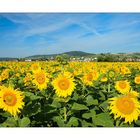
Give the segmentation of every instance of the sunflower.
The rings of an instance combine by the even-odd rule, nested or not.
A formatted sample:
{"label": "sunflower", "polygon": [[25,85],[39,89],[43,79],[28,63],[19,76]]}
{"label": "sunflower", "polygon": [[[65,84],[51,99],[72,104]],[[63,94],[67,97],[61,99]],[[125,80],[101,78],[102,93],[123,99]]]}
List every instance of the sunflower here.
{"label": "sunflower", "polygon": [[124,66],[122,67],[121,68],[121,72],[123,75],[127,74],[131,74],[131,72],[129,68],[125,66]]}
{"label": "sunflower", "polygon": [[91,71],[86,73],[85,73],[83,77],[82,78],[83,83],[86,85],[92,86],[94,80],[95,81],[98,79],[99,75],[100,74],[96,71]]}
{"label": "sunflower", "polygon": [[22,109],[24,105],[23,98],[23,96],[21,92],[13,89],[12,87],[5,87],[3,86],[0,91],[0,108],[1,108],[5,111],[9,112],[11,115],[16,116],[19,112],[20,114],[20,109]]}
{"label": "sunflower", "polygon": [[106,75],[105,75],[101,78],[101,82],[107,82],[108,80],[108,79]]}
{"label": "sunflower", "polygon": [[1,81],[5,80],[9,78],[9,69],[6,69],[1,73],[0,80]]}
{"label": "sunflower", "polygon": [[116,91],[117,89],[120,93],[124,94],[128,93],[131,87],[129,82],[126,80],[120,80],[122,81],[117,81],[115,85]]}
{"label": "sunflower", "polygon": [[116,73],[115,72],[114,70],[109,70],[108,73],[108,77],[110,78],[114,78]]}
{"label": "sunflower", "polygon": [[109,109],[111,110],[110,114],[114,114],[114,117],[115,119],[120,118],[120,119],[123,118],[125,119],[125,122],[123,123],[125,123],[129,122],[127,123],[131,124],[131,122],[136,121],[138,118],[140,111],[140,104],[136,98],[133,98],[129,96],[125,95],[125,97],[123,94],[122,96],[110,98],[109,101],[110,106]]}
{"label": "sunflower", "polygon": [[32,69],[33,73],[35,73],[41,70],[41,68],[38,63],[33,63],[31,66],[31,71]]}
{"label": "sunflower", "polygon": [[24,82],[24,84],[25,86],[29,86],[32,80],[32,75],[29,73],[27,73],[23,80]]}
{"label": "sunflower", "polygon": [[93,73],[94,80],[97,80],[99,77],[99,72],[96,70],[94,70]]}
{"label": "sunflower", "polygon": [[71,75],[71,74],[64,72],[64,74],[59,74],[58,77],[55,78],[52,82],[52,84],[55,90],[55,94],[56,92],[57,96],[61,97],[65,97],[64,98],[71,95],[75,88],[76,84],[75,85],[74,80],[72,76]]}
{"label": "sunflower", "polygon": [[2,87],[0,84],[0,89],[1,91]]}
{"label": "sunflower", "polygon": [[39,70],[38,72],[34,73],[34,78],[33,83],[37,86],[39,90],[42,90],[47,88],[47,84],[49,81],[47,77],[46,78],[46,74],[44,70]]}
{"label": "sunflower", "polygon": [[93,83],[94,78],[92,73],[90,72],[91,73],[86,73],[82,78],[83,83],[86,85],[87,85],[91,86]]}
{"label": "sunflower", "polygon": [[134,81],[136,84],[140,84],[140,76],[136,76],[134,80]]}
{"label": "sunflower", "polygon": [[131,89],[127,94],[129,96],[134,98],[139,96],[139,93],[138,92]]}

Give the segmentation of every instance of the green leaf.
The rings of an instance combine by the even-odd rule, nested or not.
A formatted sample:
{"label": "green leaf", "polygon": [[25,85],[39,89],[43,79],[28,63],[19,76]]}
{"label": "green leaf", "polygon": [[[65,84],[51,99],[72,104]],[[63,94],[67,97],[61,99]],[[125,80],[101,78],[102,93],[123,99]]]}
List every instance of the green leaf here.
{"label": "green leaf", "polygon": [[60,103],[55,99],[54,99],[51,105],[52,107],[59,108],[61,107],[61,103]]}
{"label": "green leaf", "polygon": [[108,94],[108,98],[114,97],[118,95],[116,91],[113,89],[111,92],[111,94]]}
{"label": "green leaf", "polygon": [[93,105],[98,105],[98,100],[97,99],[93,100],[93,104],[92,102]]}
{"label": "green leaf", "polygon": [[35,102],[30,102],[26,105],[22,111],[22,115],[23,114],[27,116],[32,116],[38,114],[41,110],[41,104],[38,102],[33,101]]}
{"label": "green leaf", "polygon": [[135,124],[139,126],[140,126],[140,120],[136,120],[138,121],[135,121]]}
{"label": "green leaf", "polygon": [[105,112],[109,111],[108,110],[107,107],[108,109],[108,101],[107,100],[105,101],[98,106]]}
{"label": "green leaf", "polygon": [[98,105],[98,100],[96,99],[92,99],[94,98],[90,95],[88,95],[86,99],[87,106],[96,105]]}
{"label": "green leaf", "polygon": [[9,112],[8,112],[1,112],[0,115],[7,118],[12,116],[11,115]]}
{"label": "green leaf", "polygon": [[94,117],[96,114],[95,110],[93,108],[92,111],[91,109],[89,113],[84,113],[82,116],[83,118],[88,119]]}
{"label": "green leaf", "polygon": [[88,119],[92,117],[92,113],[85,113],[81,115],[83,116],[82,117],[86,119]]}
{"label": "green leaf", "polygon": [[71,116],[73,113],[70,109],[67,113],[67,116]]}
{"label": "green leaf", "polygon": [[72,68],[68,68],[68,71],[72,73],[74,73],[74,69]]}
{"label": "green leaf", "polygon": [[86,98],[86,102],[88,106],[92,105],[93,100],[94,100],[92,96],[90,95],[89,94]]}
{"label": "green leaf", "polygon": [[122,123],[119,127],[134,127],[134,126],[133,122],[132,124],[126,124]]}
{"label": "green leaf", "polygon": [[82,127],[92,127],[94,125],[84,120],[81,120]]}
{"label": "green leaf", "polygon": [[66,103],[72,98],[70,97],[65,98],[57,97],[53,100],[59,101],[57,102],[62,102]]}
{"label": "green leaf", "polygon": [[95,121],[93,123],[97,126],[102,126],[109,127],[113,127],[114,126],[113,123],[114,123],[113,120],[108,113],[101,113],[97,115],[96,116],[93,121]]}
{"label": "green leaf", "polygon": [[88,110],[88,107],[82,104],[74,103],[72,107],[72,110]]}
{"label": "green leaf", "polygon": [[120,127],[134,127],[134,124],[122,124],[124,125],[120,125]]}
{"label": "green leaf", "polygon": [[41,111],[43,113],[44,112],[48,114],[49,113],[53,113],[57,111],[57,108],[55,108],[52,106],[48,104],[44,104],[46,105],[43,105],[43,107]]}
{"label": "green leaf", "polygon": [[77,93],[78,92],[74,92],[72,99],[76,101],[77,101],[79,97]]}
{"label": "green leaf", "polygon": [[37,100],[43,98],[41,96],[33,95],[29,97],[31,98],[29,99],[33,100]]}
{"label": "green leaf", "polygon": [[25,118],[22,118],[19,124],[20,127],[25,127],[29,126],[30,122],[30,119],[27,117],[23,117]]}
{"label": "green leaf", "polygon": [[33,94],[35,93],[28,92],[24,92],[25,96],[29,97],[31,101],[32,100],[33,102],[33,100],[42,99],[43,97],[36,95]]}
{"label": "green leaf", "polygon": [[98,99],[105,101],[103,100],[106,100],[104,93],[100,92],[99,95],[102,96]]}
{"label": "green leaf", "polygon": [[95,106],[93,110],[92,108],[90,111],[94,116],[96,115],[96,111],[94,110],[96,110]]}
{"label": "green leaf", "polygon": [[40,103],[36,104],[35,104],[31,110],[30,109],[31,115],[35,115],[39,113],[41,110],[40,111],[41,107]]}
{"label": "green leaf", "polygon": [[55,116],[54,118],[53,116],[53,121],[56,122],[59,127],[64,127],[65,126],[63,118],[62,118],[59,116]]}
{"label": "green leaf", "polygon": [[100,111],[100,108],[97,106],[95,106],[94,109],[96,111]]}
{"label": "green leaf", "polygon": [[19,81],[18,79],[18,84],[23,85],[24,85],[24,83],[22,79],[20,79]]}
{"label": "green leaf", "polygon": [[14,118],[8,118],[7,120],[0,125],[2,127],[17,127],[17,120]]}
{"label": "green leaf", "polygon": [[71,117],[67,125],[68,127],[73,126],[78,126],[78,118],[74,117]]}
{"label": "green leaf", "polygon": [[93,99],[94,98],[90,95],[89,94],[86,98],[86,102],[88,106],[92,105]]}

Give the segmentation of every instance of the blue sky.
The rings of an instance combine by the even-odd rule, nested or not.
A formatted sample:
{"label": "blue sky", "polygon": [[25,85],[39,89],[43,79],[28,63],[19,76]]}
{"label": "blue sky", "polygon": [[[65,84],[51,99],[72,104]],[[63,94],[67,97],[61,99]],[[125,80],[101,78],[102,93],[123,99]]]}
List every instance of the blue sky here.
{"label": "blue sky", "polygon": [[39,54],[52,54],[65,52],[70,51],[81,51],[93,53],[104,53],[109,52],[113,53],[124,52],[140,52],[140,13],[23,13],[9,13],[11,14],[5,13],[1,13],[0,16],[0,57],[22,57]]}

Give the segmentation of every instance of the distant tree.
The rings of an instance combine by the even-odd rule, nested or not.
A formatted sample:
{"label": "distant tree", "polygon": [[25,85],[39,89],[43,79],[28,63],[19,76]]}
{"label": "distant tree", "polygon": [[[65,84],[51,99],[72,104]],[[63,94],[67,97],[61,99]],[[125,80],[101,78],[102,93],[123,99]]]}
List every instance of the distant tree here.
{"label": "distant tree", "polygon": [[137,61],[137,60],[139,57],[135,55],[133,56],[132,57],[133,61]]}
{"label": "distant tree", "polygon": [[127,61],[127,57],[123,57],[121,61],[126,62]]}
{"label": "distant tree", "polygon": [[25,58],[19,58],[16,60],[21,61],[25,61]]}
{"label": "distant tree", "polygon": [[109,53],[105,54],[101,53],[97,58],[97,61],[100,62],[113,62],[117,61],[117,57]]}
{"label": "distant tree", "polygon": [[70,56],[66,54],[61,54],[63,55],[57,55],[55,58],[55,60],[59,62],[60,64],[64,65],[68,64],[69,59],[70,61]]}

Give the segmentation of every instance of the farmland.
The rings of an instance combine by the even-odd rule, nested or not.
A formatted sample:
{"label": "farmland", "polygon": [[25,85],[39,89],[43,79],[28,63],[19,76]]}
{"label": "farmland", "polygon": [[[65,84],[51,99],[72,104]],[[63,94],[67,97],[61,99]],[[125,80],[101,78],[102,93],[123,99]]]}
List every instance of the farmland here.
{"label": "farmland", "polygon": [[140,114],[140,95],[139,97],[140,89],[140,62],[70,62],[58,59],[55,61],[51,61],[47,62],[43,61],[35,62],[0,62],[0,126],[3,127],[136,127],[140,126],[140,122],[139,118]]}

